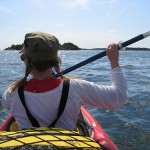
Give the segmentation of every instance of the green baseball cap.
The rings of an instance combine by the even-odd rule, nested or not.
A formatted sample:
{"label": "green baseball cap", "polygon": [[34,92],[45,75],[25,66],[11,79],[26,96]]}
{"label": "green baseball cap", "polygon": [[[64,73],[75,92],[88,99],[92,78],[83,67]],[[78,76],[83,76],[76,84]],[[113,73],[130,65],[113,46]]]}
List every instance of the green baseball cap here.
{"label": "green baseball cap", "polygon": [[26,53],[29,57],[30,58],[33,60],[51,60],[56,58],[57,57],[57,53],[59,48],[59,43],[58,39],[54,36],[50,34],[43,32],[30,32],[32,33],[27,33],[25,36],[25,38],[23,48],[21,51],[21,53]]}

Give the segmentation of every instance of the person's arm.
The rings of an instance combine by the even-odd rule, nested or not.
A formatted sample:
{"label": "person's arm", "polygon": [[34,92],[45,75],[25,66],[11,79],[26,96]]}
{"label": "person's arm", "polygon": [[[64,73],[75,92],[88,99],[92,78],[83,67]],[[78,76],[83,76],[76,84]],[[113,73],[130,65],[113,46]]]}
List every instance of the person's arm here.
{"label": "person's arm", "polygon": [[1,109],[6,108],[8,110],[10,110],[11,99],[10,96],[9,89],[8,89],[3,93],[2,98],[0,101],[0,107]]}
{"label": "person's arm", "polygon": [[82,99],[83,100],[83,104],[94,107],[103,108],[118,108],[126,102],[127,98],[127,83],[126,78],[121,68],[120,66],[119,68],[119,60],[118,62],[119,55],[118,48],[116,44],[110,44],[107,48],[107,55],[109,59],[111,66],[112,69],[110,77],[111,85],[105,86],[107,85],[100,85],[96,84],[86,81],[82,80],[78,80],[78,84],[77,82],[75,83],[74,81],[75,87],[74,85],[74,90],[77,91],[77,92]]}

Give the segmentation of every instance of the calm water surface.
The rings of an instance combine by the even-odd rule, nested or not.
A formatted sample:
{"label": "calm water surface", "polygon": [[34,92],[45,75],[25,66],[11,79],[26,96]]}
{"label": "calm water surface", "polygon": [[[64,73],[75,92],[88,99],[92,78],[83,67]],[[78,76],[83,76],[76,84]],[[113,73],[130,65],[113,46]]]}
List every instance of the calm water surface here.
{"label": "calm water surface", "polygon": [[[90,111],[117,145],[120,150],[150,150],[150,121],[149,117],[150,111],[150,51],[120,51],[120,63],[127,77],[128,83],[128,102],[118,110],[104,109],[90,109]],[[19,78],[23,77],[24,73],[24,64],[20,61],[19,55],[17,51],[0,51],[0,99],[2,94],[9,84]],[[109,84],[110,66],[107,56],[76,70],[66,75],[71,76],[77,76],[81,78],[98,84],[102,84],[106,85]],[[62,69],[65,69],[94,55],[99,53],[100,51],[96,50],[90,51],[83,50],[79,51],[60,51],[59,55],[62,57],[63,62]],[[0,124],[3,122],[9,113],[7,110],[3,109],[0,113]]]}

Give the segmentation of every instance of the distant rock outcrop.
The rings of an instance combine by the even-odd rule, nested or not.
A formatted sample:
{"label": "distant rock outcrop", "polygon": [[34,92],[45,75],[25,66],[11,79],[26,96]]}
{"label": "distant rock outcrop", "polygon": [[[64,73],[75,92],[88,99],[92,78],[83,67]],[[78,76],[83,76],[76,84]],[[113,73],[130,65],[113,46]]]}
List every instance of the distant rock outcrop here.
{"label": "distant rock outcrop", "polygon": [[72,43],[65,43],[62,45],[60,45],[60,50],[79,50],[80,48]]}

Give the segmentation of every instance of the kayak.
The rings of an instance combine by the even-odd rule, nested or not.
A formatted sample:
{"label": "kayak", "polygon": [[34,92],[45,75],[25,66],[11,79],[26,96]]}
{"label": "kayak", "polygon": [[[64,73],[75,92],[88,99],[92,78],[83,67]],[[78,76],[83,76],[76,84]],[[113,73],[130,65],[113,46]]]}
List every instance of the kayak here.
{"label": "kayak", "polygon": [[17,125],[15,122],[15,120],[11,114],[5,120],[0,127],[0,149],[20,149],[55,149],[75,149],[87,149],[92,150],[96,149],[105,150],[118,150],[117,146],[114,143],[101,126],[90,113],[86,108],[82,106],[81,109],[81,113],[80,113],[75,131],[71,131],[63,129],[57,128],[49,128],[43,127],[35,128],[35,127],[28,129],[18,130]]}
{"label": "kayak", "polygon": [[81,108],[81,112],[78,119],[77,125],[77,129],[74,131],[69,131],[64,129],[56,128],[45,128],[47,127],[34,128],[19,130],[17,130],[17,125],[15,124],[15,120],[11,114],[9,115],[0,127],[0,148],[5,149],[20,149],[18,148],[27,149],[87,149],[92,150],[96,149],[105,150],[119,150],[111,139],[96,120],[94,118],[86,108],[82,106]]}

